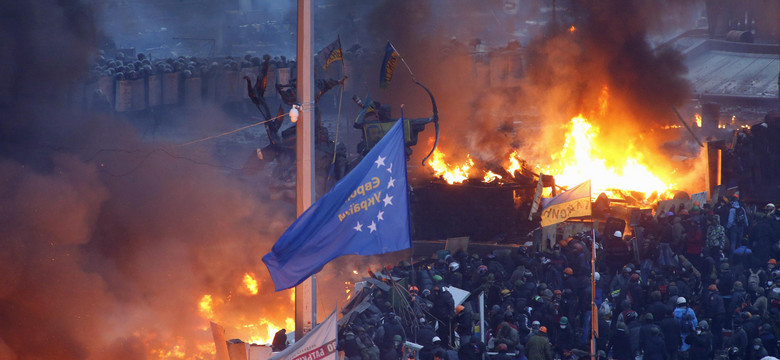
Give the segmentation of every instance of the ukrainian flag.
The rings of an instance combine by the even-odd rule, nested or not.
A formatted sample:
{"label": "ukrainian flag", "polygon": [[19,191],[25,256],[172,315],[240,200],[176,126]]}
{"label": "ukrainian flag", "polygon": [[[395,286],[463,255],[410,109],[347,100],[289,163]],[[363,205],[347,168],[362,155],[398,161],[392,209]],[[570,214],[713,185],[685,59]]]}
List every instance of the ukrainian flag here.
{"label": "ukrainian flag", "polygon": [[591,186],[590,179],[550,199],[544,207],[541,214],[541,226],[553,225],[565,221],[570,218],[574,217],[591,216]]}

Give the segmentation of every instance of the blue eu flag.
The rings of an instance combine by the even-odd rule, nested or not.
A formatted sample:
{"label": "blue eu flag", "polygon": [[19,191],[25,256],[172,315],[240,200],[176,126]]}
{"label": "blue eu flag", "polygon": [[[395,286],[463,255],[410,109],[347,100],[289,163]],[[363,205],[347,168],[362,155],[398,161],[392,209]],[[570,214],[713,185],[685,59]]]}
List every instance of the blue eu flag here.
{"label": "blue eu flag", "polygon": [[411,238],[403,119],[400,119],[385,135],[355,168],[309,208],[286,230],[263,260],[269,271],[277,291],[296,286],[310,276],[320,271],[325,264],[339,256],[351,254],[362,255],[375,255],[411,248]]}

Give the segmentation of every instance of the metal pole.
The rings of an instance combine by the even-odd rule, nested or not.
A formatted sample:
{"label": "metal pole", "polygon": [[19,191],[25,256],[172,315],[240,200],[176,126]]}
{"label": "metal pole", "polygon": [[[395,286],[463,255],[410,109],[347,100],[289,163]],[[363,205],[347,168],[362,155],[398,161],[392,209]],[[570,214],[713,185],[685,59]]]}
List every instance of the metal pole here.
{"label": "metal pole", "polygon": [[[299,216],[312,205],[314,197],[314,165],[312,153],[314,146],[314,107],[312,41],[312,0],[297,0],[297,29],[297,96],[301,106],[299,117],[296,127],[296,165],[297,212]],[[311,330],[316,323],[316,280],[314,275],[295,288],[295,336],[297,341]]]}
{"label": "metal pole", "polygon": [[[485,326],[485,293],[484,291],[479,294],[479,325],[480,339],[482,343],[485,343],[485,335],[486,331]],[[485,355],[483,352],[482,358],[485,359]]]}
{"label": "metal pole", "polygon": [[596,268],[596,249],[595,226],[592,222],[592,239],[591,276],[591,341],[590,345],[591,359],[596,360],[596,339],[598,336],[598,319],[597,306],[595,302],[596,288],[595,280]]}

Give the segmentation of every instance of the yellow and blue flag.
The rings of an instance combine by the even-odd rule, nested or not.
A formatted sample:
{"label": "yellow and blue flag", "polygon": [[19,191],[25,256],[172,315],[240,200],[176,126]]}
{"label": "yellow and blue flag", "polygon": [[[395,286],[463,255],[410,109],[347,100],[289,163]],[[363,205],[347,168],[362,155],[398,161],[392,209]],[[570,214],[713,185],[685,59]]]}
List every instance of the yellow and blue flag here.
{"label": "yellow and blue flag", "polygon": [[322,65],[323,69],[327,71],[330,64],[337,61],[343,61],[343,55],[342,48],[339,35],[337,39],[321,50],[317,54],[315,57],[318,63]]}
{"label": "yellow and blue flag", "polygon": [[380,88],[386,88],[388,87],[393,76],[394,70],[398,60],[400,56],[392,44],[388,41],[386,46],[386,50],[381,69],[380,70]]}
{"label": "yellow and blue flag", "polygon": [[263,259],[270,273],[277,291],[296,286],[311,275],[320,271],[325,264],[342,255],[375,255],[411,248],[411,233],[403,120],[400,119],[355,168],[300,216],[282,235]]}
{"label": "yellow and blue flag", "polygon": [[591,216],[591,185],[590,180],[588,180],[568,190],[561,193],[545,202],[541,215],[541,225],[546,226],[556,224],[565,221],[570,218],[574,217]]}

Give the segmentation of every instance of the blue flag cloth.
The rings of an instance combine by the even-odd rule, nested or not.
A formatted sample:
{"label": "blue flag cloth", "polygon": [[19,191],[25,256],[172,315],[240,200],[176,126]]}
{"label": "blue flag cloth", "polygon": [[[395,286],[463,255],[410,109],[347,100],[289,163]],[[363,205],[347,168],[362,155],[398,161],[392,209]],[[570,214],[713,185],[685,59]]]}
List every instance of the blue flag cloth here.
{"label": "blue flag cloth", "polygon": [[393,76],[394,70],[397,63],[399,57],[398,53],[391,43],[388,41],[386,46],[386,50],[381,69],[380,70],[380,88],[386,88],[388,87]]}
{"label": "blue flag cloth", "polygon": [[281,236],[263,260],[269,271],[277,291],[296,286],[310,276],[320,271],[325,264],[339,256],[351,254],[362,255],[375,255],[411,248],[411,233],[403,119],[400,119],[353,170],[302,214]]}

